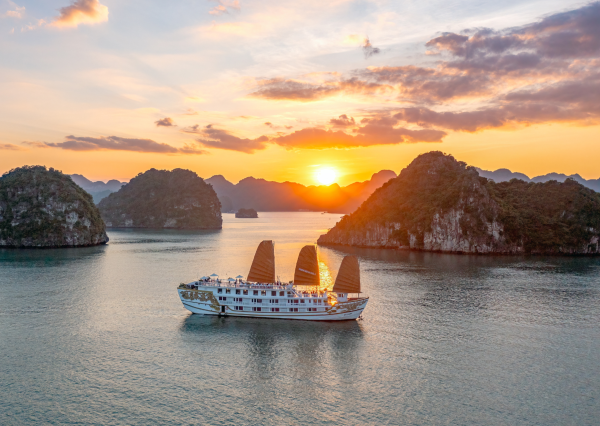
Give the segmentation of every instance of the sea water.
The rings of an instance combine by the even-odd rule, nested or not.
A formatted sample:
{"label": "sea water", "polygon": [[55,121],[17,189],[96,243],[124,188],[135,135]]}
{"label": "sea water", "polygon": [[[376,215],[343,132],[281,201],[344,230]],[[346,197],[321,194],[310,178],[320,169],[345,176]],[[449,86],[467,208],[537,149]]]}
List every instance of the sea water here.
{"label": "sea water", "polygon": [[283,282],[292,279],[297,254],[303,245],[312,243],[339,220],[339,215],[312,213],[260,213],[260,219],[238,219],[226,214],[222,231],[109,230],[109,245],[76,249],[0,250],[0,424],[172,425],[187,424],[247,425],[441,425],[591,425],[600,423],[600,258],[450,255],[392,250],[337,248],[318,248],[323,268],[334,277],[345,253],[359,256],[364,292],[371,298],[361,320],[346,322],[309,322],[191,315],[183,307],[176,293],[177,284],[215,273],[224,278],[247,274],[257,245],[264,239],[274,239],[278,274]]}

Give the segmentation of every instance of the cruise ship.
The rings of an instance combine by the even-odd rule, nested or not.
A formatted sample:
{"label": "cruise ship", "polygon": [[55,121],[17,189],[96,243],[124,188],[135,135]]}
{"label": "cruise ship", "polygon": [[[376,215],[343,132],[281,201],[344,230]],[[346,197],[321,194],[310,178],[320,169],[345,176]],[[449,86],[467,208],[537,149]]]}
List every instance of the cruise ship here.
{"label": "cruise ship", "polygon": [[295,269],[294,280],[286,284],[275,279],[275,267],[274,245],[271,240],[261,242],[257,249],[248,275],[245,280],[241,275],[235,278],[220,279],[216,273],[192,282],[179,284],[178,292],[184,307],[194,314],[226,316],[325,321],[357,320],[367,305],[368,297],[361,297],[360,269],[358,259],[354,256],[345,256],[331,292],[321,288],[319,268],[316,247],[312,245],[304,246],[300,252]]}

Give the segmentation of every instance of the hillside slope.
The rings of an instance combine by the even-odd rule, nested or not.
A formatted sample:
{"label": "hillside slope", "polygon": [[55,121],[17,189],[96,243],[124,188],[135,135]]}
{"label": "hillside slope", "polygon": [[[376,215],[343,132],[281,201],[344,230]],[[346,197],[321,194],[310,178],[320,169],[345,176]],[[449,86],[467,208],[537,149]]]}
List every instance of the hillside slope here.
{"label": "hillside slope", "polygon": [[137,176],[115,193],[111,194],[100,202],[98,206],[103,217],[108,227],[202,229],[218,229],[222,228],[221,208],[217,195],[211,186],[203,181],[197,174],[188,170],[178,169],[171,171],[151,169]]}

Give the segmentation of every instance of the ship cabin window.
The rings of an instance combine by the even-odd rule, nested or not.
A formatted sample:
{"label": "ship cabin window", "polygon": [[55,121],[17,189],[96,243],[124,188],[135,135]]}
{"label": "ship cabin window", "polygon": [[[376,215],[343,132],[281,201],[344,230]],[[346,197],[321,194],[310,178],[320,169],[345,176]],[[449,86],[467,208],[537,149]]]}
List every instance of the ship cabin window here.
{"label": "ship cabin window", "polygon": [[270,303],[279,303],[279,300],[277,299],[270,299]]}
{"label": "ship cabin window", "polygon": [[344,297],[345,296],[342,292],[341,294],[340,292],[339,297]]}
{"label": "ship cabin window", "polygon": [[252,299],[252,302],[255,303],[262,303],[262,299]]}
{"label": "ship cabin window", "polygon": [[253,293],[253,295],[258,295],[258,290],[254,290]]}
{"label": "ship cabin window", "polygon": [[288,292],[288,297],[293,297],[294,296],[293,292]]}
{"label": "ship cabin window", "polygon": [[234,298],[234,302],[240,302],[240,303],[244,300],[241,298]]}
{"label": "ship cabin window", "polygon": [[267,294],[266,290],[262,290],[261,292],[261,296],[266,296]]}
{"label": "ship cabin window", "polygon": [[280,291],[279,294],[280,297],[284,297],[285,296],[285,292],[284,291]]}
{"label": "ship cabin window", "polygon": [[259,312],[263,309],[261,307],[253,307],[253,311]]}
{"label": "ship cabin window", "polygon": [[226,289],[226,294],[230,294],[231,292],[231,290],[230,289]]}
{"label": "ship cabin window", "polygon": [[235,306],[234,308],[236,309],[234,310],[243,311],[243,306]]}
{"label": "ship cabin window", "polygon": [[299,302],[304,303],[305,303],[305,300],[303,299]]}
{"label": "ship cabin window", "polygon": [[243,290],[243,294],[246,295],[248,295],[248,290]]}
{"label": "ship cabin window", "polygon": [[222,293],[222,289],[220,287],[217,291],[217,293],[221,294]]}
{"label": "ship cabin window", "polygon": [[317,308],[308,308],[308,312],[316,312]]}
{"label": "ship cabin window", "polygon": [[227,299],[227,297],[223,296],[219,296],[219,300],[222,301],[226,301]]}
{"label": "ship cabin window", "polygon": [[239,295],[241,294],[241,290],[237,289],[236,290],[236,294]]}
{"label": "ship cabin window", "polygon": [[298,312],[298,308],[289,308],[290,310],[290,312]]}
{"label": "ship cabin window", "polygon": [[298,300],[294,300],[293,303],[298,304],[299,303]]}
{"label": "ship cabin window", "polygon": [[271,296],[276,296],[277,294],[277,292],[275,291],[271,291]]}
{"label": "ship cabin window", "polygon": [[271,308],[271,312],[279,312],[280,309],[278,308]]}

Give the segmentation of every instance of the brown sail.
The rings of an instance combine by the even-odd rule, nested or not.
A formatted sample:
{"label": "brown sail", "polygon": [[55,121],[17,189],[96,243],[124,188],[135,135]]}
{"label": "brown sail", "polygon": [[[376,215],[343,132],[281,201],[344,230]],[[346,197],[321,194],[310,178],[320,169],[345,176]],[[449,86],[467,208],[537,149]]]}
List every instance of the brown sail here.
{"label": "brown sail", "polygon": [[260,243],[255,254],[249,273],[246,280],[252,282],[271,283],[275,283],[275,268],[274,245],[271,240],[265,240]]}
{"label": "brown sail", "polygon": [[342,262],[333,288],[333,292],[342,293],[361,293],[360,276],[360,272],[358,260],[355,256],[345,256]]}
{"label": "brown sail", "polygon": [[315,286],[320,286],[320,281],[319,268],[316,249],[314,245],[308,245],[303,247],[299,254],[294,275],[294,285]]}

